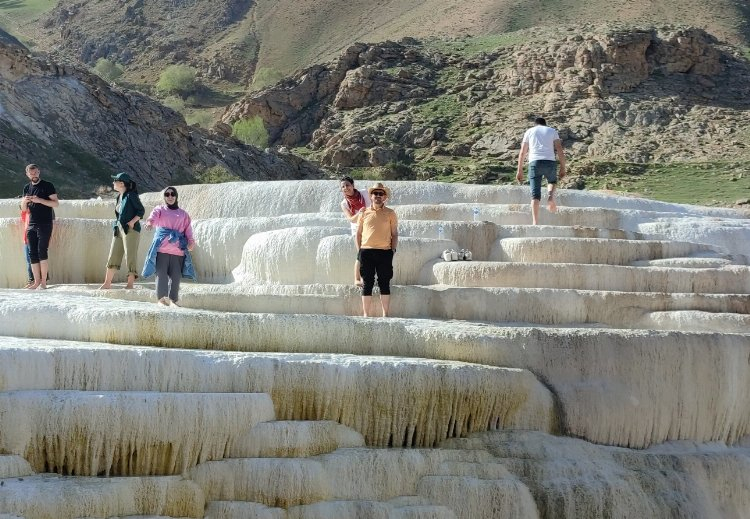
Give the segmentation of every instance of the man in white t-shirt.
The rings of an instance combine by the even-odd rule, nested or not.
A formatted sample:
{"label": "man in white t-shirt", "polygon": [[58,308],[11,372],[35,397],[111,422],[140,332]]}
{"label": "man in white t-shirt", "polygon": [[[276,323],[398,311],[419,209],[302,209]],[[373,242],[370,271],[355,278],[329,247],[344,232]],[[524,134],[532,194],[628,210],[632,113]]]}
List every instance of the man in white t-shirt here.
{"label": "man in white t-shirt", "polygon": [[556,171],[557,167],[556,154],[560,164],[559,179],[564,178],[566,171],[566,164],[564,152],[558,132],[553,128],[547,126],[544,118],[535,118],[536,125],[526,131],[523,137],[522,146],[518,160],[518,166],[516,178],[519,182],[523,182],[523,168],[527,155],[529,162],[529,179],[532,199],[531,204],[533,225],[538,223],[539,208],[541,197],[541,185],[542,177],[547,178],[547,206],[549,211],[555,213],[557,208],[554,198],[555,187],[558,179]]}

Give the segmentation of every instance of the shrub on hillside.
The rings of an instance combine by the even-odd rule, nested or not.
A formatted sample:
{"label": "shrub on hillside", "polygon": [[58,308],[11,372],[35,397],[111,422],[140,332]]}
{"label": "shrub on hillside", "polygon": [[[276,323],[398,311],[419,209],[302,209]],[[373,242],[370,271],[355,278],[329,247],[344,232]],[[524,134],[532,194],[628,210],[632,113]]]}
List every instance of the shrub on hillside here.
{"label": "shrub on hillside", "polygon": [[258,90],[274,84],[281,80],[285,76],[279,70],[265,67],[261,67],[255,71],[253,76],[252,87],[253,90]]}
{"label": "shrub on hillside", "polygon": [[240,177],[232,173],[222,166],[217,165],[206,169],[196,175],[196,179],[199,183],[206,184],[212,184],[237,181],[243,180]]}
{"label": "shrub on hillside", "polygon": [[185,65],[169,65],[161,74],[156,86],[157,91],[166,94],[177,94],[184,97],[194,92],[196,85],[196,69]]}
{"label": "shrub on hillside", "polygon": [[269,136],[262,119],[257,115],[251,118],[238,120],[232,126],[232,135],[236,138],[244,142],[264,149],[268,144]]}
{"label": "shrub on hillside", "polygon": [[114,82],[123,74],[124,70],[122,66],[106,58],[99,58],[93,68],[94,73],[103,79],[109,82]]}

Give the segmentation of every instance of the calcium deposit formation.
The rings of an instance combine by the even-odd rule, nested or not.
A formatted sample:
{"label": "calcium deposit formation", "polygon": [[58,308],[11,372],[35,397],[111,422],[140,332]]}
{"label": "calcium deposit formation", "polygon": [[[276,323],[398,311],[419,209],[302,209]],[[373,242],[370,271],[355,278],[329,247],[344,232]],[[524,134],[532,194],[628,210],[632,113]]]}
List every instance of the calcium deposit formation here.
{"label": "calcium deposit formation", "polygon": [[[679,205],[586,192],[560,190],[556,216],[542,210],[540,226],[529,226],[528,188],[392,181],[394,207],[401,221],[390,319],[359,317],[360,295],[351,282],[355,250],[336,181],[283,181],[180,187],[180,203],[194,218],[198,283],[182,285],[181,308],[157,306],[149,279],[134,290],[96,290],[103,277],[111,234],[112,201],[61,201],[50,256],[51,290],[24,292],[25,268],[17,200],[0,200],[0,514],[1,519],[152,518],[272,519],[313,518],[749,518],[750,506],[750,220],[733,210]],[[472,250],[473,261],[442,261],[441,252],[448,248]],[[160,201],[159,192],[142,195],[147,211]],[[143,231],[140,258],[144,256],[153,234]]]}

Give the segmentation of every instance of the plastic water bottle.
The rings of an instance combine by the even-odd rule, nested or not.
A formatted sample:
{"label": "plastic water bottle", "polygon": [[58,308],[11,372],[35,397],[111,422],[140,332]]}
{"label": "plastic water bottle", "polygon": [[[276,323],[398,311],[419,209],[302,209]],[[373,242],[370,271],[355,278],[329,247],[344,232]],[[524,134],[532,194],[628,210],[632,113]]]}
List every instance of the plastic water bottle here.
{"label": "plastic water bottle", "polygon": [[479,221],[480,210],[479,207],[474,207],[472,211],[473,215],[473,221]]}
{"label": "plastic water bottle", "polygon": [[438,225],[438,239],[440,239],[440,240],[444,239],[444,226],[442,223]]}

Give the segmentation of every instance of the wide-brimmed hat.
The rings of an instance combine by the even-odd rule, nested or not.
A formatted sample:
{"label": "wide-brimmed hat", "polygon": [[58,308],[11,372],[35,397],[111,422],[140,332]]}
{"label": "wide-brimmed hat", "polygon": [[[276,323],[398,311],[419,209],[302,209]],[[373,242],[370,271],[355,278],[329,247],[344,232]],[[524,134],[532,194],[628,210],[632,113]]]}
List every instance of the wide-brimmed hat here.
{"label": "wide-brimmed hat", "polygon": [[127,184],[132,183],[132,179],[131,178],[127,173],[123,172],[118,172],[115,176],[111,176],[114,181],[119,181],[123,182]]}
{"label": "wide-brimmed hat", "polygon": [[368,194],[373,194],[371,193],[375,190],[381,190],[385,192],[386,193],[386,197],[390,198],[391,194],[391,192],[390,188],[386,187],[382,182],[378,182],[372,186],[368,188]]}

